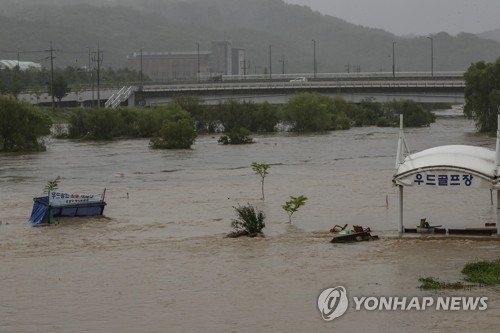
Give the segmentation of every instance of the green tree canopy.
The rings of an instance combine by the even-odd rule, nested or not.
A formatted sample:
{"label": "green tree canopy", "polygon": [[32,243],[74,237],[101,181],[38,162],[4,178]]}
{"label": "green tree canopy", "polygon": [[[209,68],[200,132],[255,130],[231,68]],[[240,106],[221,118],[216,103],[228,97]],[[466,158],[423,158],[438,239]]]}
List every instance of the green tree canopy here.
{"label": "green tree canopy", "polygon": [[257,105],[257,109],[253,113],[252,126],[250,129],[257,131],[266,132],[272,132],[275,130],[275,126],[279,123],[280,120],[277,108],[266,101]]}
{"label": "green tree canopy", "polygon": [[481,132],[494,132],[497,128],[497,115],[500,111],[500,57],[494,63],[486,63],[483,61],[472,64],[468,69],[464,75],[465,81],[465,99],[464,114],[469,118],[474,120],[477,128]]}
{"label": "green tree canopy", "polygon": [[358,106],[339,97],[332,98],[326,95],[315,93],[303,93],[295,96],[284,106],[284,118],[290,122],[295,131],[303,131],[307,132],[314,131],[339,130],[350,129],[352,121],[361,110]]}
{"label": "green tree canopy", "polygon": [[177,103],[172,102],[167,106],[160,106],[150,109],[130,107],[115,109],[106,108],[78,109],[72,112],[69,118],[68,137],[75,139],[88,139],[109,140],[118,137],[148,137],[159,136],[166,121],[175,122],[186,118],[193,122],[193,120],[188,112],[184,111]]}
{"label": "green tree canopy", "polygon": [[60,104],[62,99],[62,98],[66,96],[71,90],[68,86],[67,82],[64,77],[61,74],[59,77],[58,75],[54,81],[53,88],[53,94],[58,100]]}
{"label": "green tree canopy", "polygon": [[435,115],[420,104],[412,100],[394,100],[394,101],[383,103],[381,107],[382,111],[382,115],[377,122],[377,126],[399,126],[399,115],[403,113],[404,119],[404,127],[415,127],[428,126],[435,121]]}
{"label": "green tree canopy", "polygon": [[161,128],[157,133],[150,141],[150,147],[157,149],[189,149],[194,142],[197,136],[195,128],[194,120],[188,112],[182,109],[180,105],[175,101],[171,101],[166,107],[159,107],[153,110],[161,121]]}
{"label": "green tree canopy", "polygon": [[291,123],[292,127],[295,131],[304,132],[324,131],[331,129],[332,121],[332,117],[328,110],[329,98],[316,93],[303,93],[292,97],[288,103],[284,107],[287,120]]}
{"label": "green tree canopy", "polygon": [[47,115],[36,109],[27,103],[18,101],[12,96],[4,96],[0,95],[0,151],[28,151],[45,150],[42,137],[50,134],[51,122]]}

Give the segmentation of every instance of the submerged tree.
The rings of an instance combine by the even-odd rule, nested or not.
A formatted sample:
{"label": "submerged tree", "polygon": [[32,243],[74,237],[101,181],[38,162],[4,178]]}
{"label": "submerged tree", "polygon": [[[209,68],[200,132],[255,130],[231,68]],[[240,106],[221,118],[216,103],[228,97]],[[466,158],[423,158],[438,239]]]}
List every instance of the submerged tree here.
{"label": "submerged tree", "polygon": [[250,131],[245,128],[234,128],[226,135],[221,136],[218,140],[219,145],[220,144],[227,145],[233,145],[248,144],[253,143],[253,139],[250,137],[251,133]]}
{"label": "submerged tree", "polygon": [[150,142],[151,147],[155,149],[189,149],[193,144],[197,136],[197,133],[194,127],[194,120],[186,118],[175,121],[169,121],[165,122],[159,133],[159,135],[152,138]]}
{"label": "submerged tree", "polygon": [[285,203],[282,207],[285,210],[289,217],[289,223],[291,223],[291,219],[293,214],[302,206],[305,205],[306,200],[307,202],[307,197],[301,195],[297,197],[291,196],[290,195],[290,200],[286,202]]}
{"label": "submerged tree", "polygon": [[303,132],[313,132],[331,130],[332,118],[327,105],[322,95],[315,93],[303,93],[293,96],[290,100],[284,107],[285,117],[290,123],[294,131]]}
{"label": "submerged tree", "polygon": [[267,169],[268,170],[270,166],[269,164],[261,164],[254,162],[251,165],[253,171],[261,177],[261,184],[262,198],[263,202],[265,200],[264,189],[264,185],[265,177],[266,177],[268,173]]}
{"label": "submerged tree", "polygon": [[51,180],[49,180],[44,188],[44,192],[48,194],[48,192],[50,192],[55,190],[58,188],[60,180],[63,179],[59,176],[58,175],[55,179]]}
{"label": "submerged tree", "polygon": [[420,104],[412,100],[395,100],[381,104],[382,114],[377,121],[377,126],[399,126],[400,113],[404,115],[404,127],[417,127],[428,126],[435,121],[435,115],[426,108],[425,108]]}
{"label": "submerged tree", "polygon": [[193,145],[197,135],[195,128],[194,120],[188,112],[184,110],[175,101],[168,104],[167,108],[157,110],[158,118],[162,125],[158,133],[150,141],[150,146],[155,149],[188,149]]}
{"label": "submerged tree", "polygon": [[39,110],[24,102],[19,102],[12,96],[0,96],[0,151],[36,151],[45,150],[45,146],[43,142],[43,137],[49,135],[52,123],[49,117]]}

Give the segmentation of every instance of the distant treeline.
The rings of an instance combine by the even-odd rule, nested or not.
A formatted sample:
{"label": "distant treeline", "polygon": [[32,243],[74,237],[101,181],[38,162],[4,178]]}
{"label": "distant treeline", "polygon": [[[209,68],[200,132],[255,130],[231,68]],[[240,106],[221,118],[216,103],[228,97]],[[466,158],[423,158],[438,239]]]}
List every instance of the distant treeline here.
{"label": "distant treeline", "polygon": [[273,132],[283,130],[299,132],[311,132],[349,129],[353,126],[398,126],[400,113],[405,115],[404,119],[406,127],[426,126],[435,121],[434,115],[420,104],[408,100],[377,103],[367,99],[357,105],[338,97],[334,98],[314,93],[304,93],[294,96],[287,104],[279,105],[264,103],[239,102],[232,100],[213,106],[204,106],[198,98],[189,96],[177,96],[168,105],[149,108],[141,108],[131,107],[115,109],[77,109],[68,117],[67,137],[75,139],[110,139],[118,137],[152,137],[158,134],[163,124],[169,120],[190,117],[198,133],[206,133],[229,132],[235,129],[245,128],[253,132]]}
{"label": "distant treeline", "polygon": [[371,100],[365,100],[358,105],[346,101],[339,97],[333,98],[315,93],[304,93],[296,95],[283,105],[274,105],[267,103],[258,104],[231,100],[215,106],[204,106],[198,98],[189,96],[177,96],[166,105],[149,108],[130,107],[117,109],[103,108],[88,108],[45,110],[17,100],[14,96],[0,95],[0,151],[45,150],[44,140],[50,133],[57,138],[100,140],[109,140],[122,137],[135,138],[150,138],[151,148],[184,149],[191,147],[199,133],[227,133],[225,144],[250,143],[249,133],[283,131],[312,132],[350,129],[353,126],[398,126],[400,113],[404,115],[405,127],[426,126],[435,121],[434,115],[421,105],[409,100],[376,103]]}

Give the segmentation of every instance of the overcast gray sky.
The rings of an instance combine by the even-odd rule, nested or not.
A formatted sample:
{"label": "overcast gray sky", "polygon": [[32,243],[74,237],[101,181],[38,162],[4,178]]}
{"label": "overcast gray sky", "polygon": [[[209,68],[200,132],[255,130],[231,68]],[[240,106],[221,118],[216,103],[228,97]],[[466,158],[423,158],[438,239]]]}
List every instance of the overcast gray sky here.
{"label": "overcast gray sky", "polygon": [[454,35],[460,32],[477,33],[500,28],[500,0],[283,0],[288,3],[307,5],[317,11],[340,18],[352,23],[375,28],[380,28],[398,35],[404,35],[408,34],[425,35],[444,31]]}

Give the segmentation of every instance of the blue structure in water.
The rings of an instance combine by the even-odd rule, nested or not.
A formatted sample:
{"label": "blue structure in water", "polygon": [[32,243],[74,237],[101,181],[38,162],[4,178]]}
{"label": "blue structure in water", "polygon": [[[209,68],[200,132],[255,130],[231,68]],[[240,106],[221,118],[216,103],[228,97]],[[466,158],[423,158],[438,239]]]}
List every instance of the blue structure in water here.
{"label": "blue structure in water", "polygon": [[33,225],[52,224],[57,224],[55,217],[95,216],[99,216],[103,214],[104,208],[107,204],[104,200],[104,192],[101,200],[96,202],[86,202],[72,203],[61,205],[51,205],[49,198],[49,196],[39,197],[35,197],[29,223]]}

